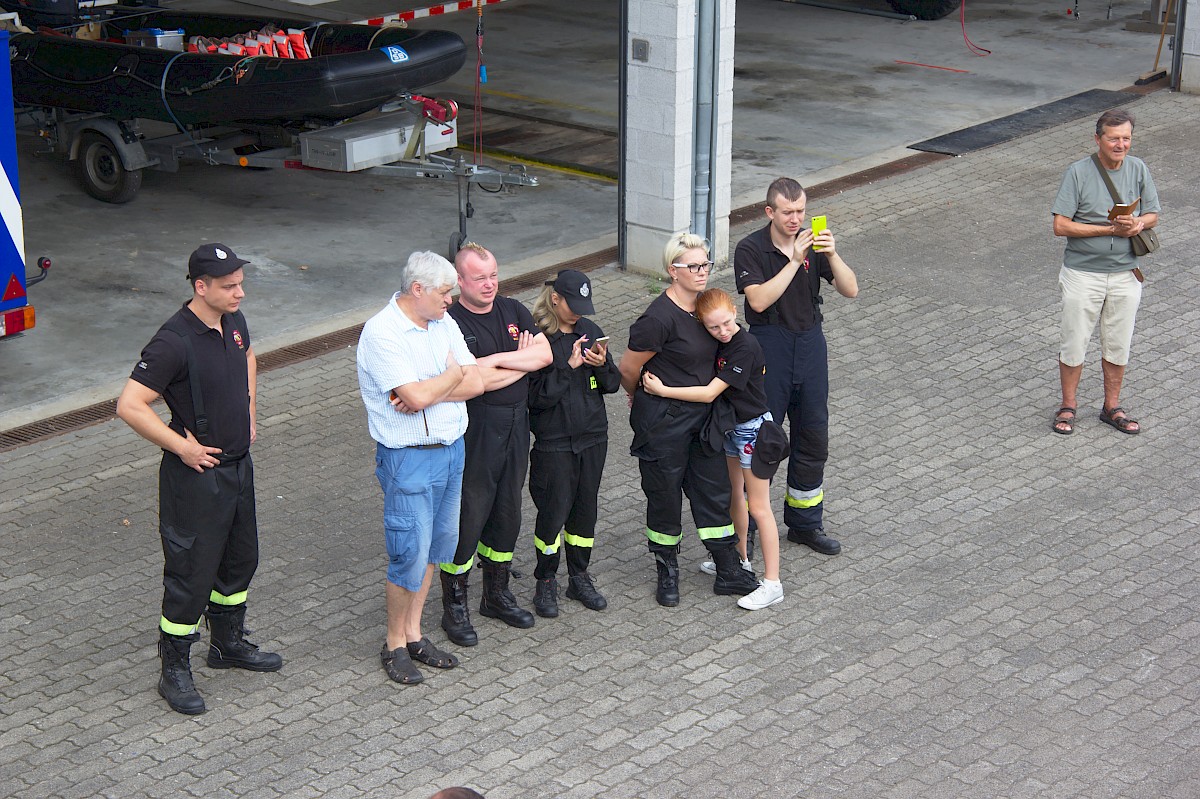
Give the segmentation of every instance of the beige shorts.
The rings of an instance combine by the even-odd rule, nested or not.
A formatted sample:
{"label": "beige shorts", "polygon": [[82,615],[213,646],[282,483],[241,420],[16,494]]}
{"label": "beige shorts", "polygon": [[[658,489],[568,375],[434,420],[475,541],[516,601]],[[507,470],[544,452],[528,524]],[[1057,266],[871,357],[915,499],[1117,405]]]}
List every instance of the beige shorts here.
{"label": "beige shorts", "polygon": [[1061,326],[1062,338],[1059,360],[1065,365],[1073,367],[1083,364],[1089,339],[1099,319],[1101,352],[1103,359],[1117,366],[1123,366],[1128,363],[1136,313],[1141,300],[1142,286],[1130,270],[1113,273],[1094,273],[1070,269],[1064,266],[1060,270],[1059,281],[1062,291],[1063,305]]}

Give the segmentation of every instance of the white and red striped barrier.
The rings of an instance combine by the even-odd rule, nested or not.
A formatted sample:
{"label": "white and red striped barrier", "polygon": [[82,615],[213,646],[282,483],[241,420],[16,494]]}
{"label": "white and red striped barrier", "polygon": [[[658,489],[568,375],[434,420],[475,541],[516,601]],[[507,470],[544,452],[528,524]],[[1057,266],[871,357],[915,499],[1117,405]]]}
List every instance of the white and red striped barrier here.
{"label": "white and red striped barrier", "polygon": [[[354,24],[360,24],[377,26],[396,21],[408,22],[417,19],[442,15],[459,11],[470,10],[475,8],[479,0],[458,0],[454,2],[449,2],[424,8],[405,11],[356,21]],[[497,4],[507,0],[481,0],[483,6]]]}

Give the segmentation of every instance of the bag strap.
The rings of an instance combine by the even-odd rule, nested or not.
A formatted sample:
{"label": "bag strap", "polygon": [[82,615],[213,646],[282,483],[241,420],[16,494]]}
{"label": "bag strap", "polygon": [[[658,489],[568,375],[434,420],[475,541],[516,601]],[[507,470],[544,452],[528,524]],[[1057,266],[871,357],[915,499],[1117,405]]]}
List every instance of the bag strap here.
{"label": "bag strap", "polygon": [[1096,166],[1115,204],[1122,204],[1122,201],[1107,171],[1103,166],[1097,153],[1093,153],[1091,159]]}

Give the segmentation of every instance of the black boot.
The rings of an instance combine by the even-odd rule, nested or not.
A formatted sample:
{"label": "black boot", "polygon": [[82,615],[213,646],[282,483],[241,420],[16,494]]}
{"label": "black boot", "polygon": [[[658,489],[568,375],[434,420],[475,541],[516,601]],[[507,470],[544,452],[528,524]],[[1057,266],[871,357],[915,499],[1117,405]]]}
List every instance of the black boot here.
{"label": "black boot", "polygon": [[542,579],[537,579],[534,600],[534,608],[537,615],[546,618],[556,618],[559,614],[557,599],[557,581],[555,575]]}
{"label": "black boot", "polygon": [[272,672],[280,670],[283,664],[281,656],[275,653],[261,652],[257,646],[245,640],[244,622],[246,611],[246,604],[228,607],[215,607],[210,604],[206,614],[210,630],[210,645],[207,661],[208,666],[214,668],[239,668],[260,672]]}
{"label": "black boot", "polygon": [[469,572],[456,575],[439,570],[442,588],[443,614],[441,625],[451,642],[457,645],[468,647],[478,645],[478,636],[470,621],[468,606],[468,578]]}
{"label": "black boot", "polygon": [[803,544],[822,554],[831,555],[838,555],[841,551],[841,546],[838,541],[824,534],[823,529],[801,530],[789,528],[786,538],[791,542]]}
{"label": "black boot", "polygon": [[657,570],[657,579],[656,600],[661,606],[668,607],[678,606],[680,599],[678,577],[678,567],[676,553],[672,552],[654,552]]}
{"label": "black boot", "polygon": [[566,597],[580,602],[589,609],[598,611],[607,608],[607,601],[603,595],[598,592],[593,583],[587,571],[569,576],[569,584],[565,593]]}
{"label": "black boot", "polygon": [[481,563],[483,570],[483,594],[480,605],[480,612],[483,616],[500,619],[510,626],[523,629],[533,627],[535,622],[533,615],[517,605],[515,598],[508,587],[510,571],[509,563],[497,563],[481,558]]}
{"label": "black boot", "polygon": [[710,550],[716,569],[713,590],[717,595],[745,595],[751,593],[758,588],[758,581],[753,573],[742,569],[739,556],[733,544],[733,539],[710,542]]}
{"label": "black boot", "polygon": [[182,714],[193,715],[204,713],[206,709],[204,701],[195,688],[190,667],[190,647],[199,637],[198,632],[185,636],[172,636],[162,631],[158,645],[161,662],[161,675],[157,690],[173,710]]}

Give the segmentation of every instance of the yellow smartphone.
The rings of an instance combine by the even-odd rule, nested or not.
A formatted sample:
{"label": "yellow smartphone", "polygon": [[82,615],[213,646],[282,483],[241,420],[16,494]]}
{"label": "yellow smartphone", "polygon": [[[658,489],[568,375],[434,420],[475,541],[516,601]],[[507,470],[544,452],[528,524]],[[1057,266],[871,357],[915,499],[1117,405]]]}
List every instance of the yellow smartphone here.
{"label": "yellow smartphone", "polygon": [[[819,235],[827,229],[827,217],[824,215],[820,215],[811,217],[811,228],[814,238]],[[814,245],[813,248],[814,251],[819,251],[822,249]]]}

